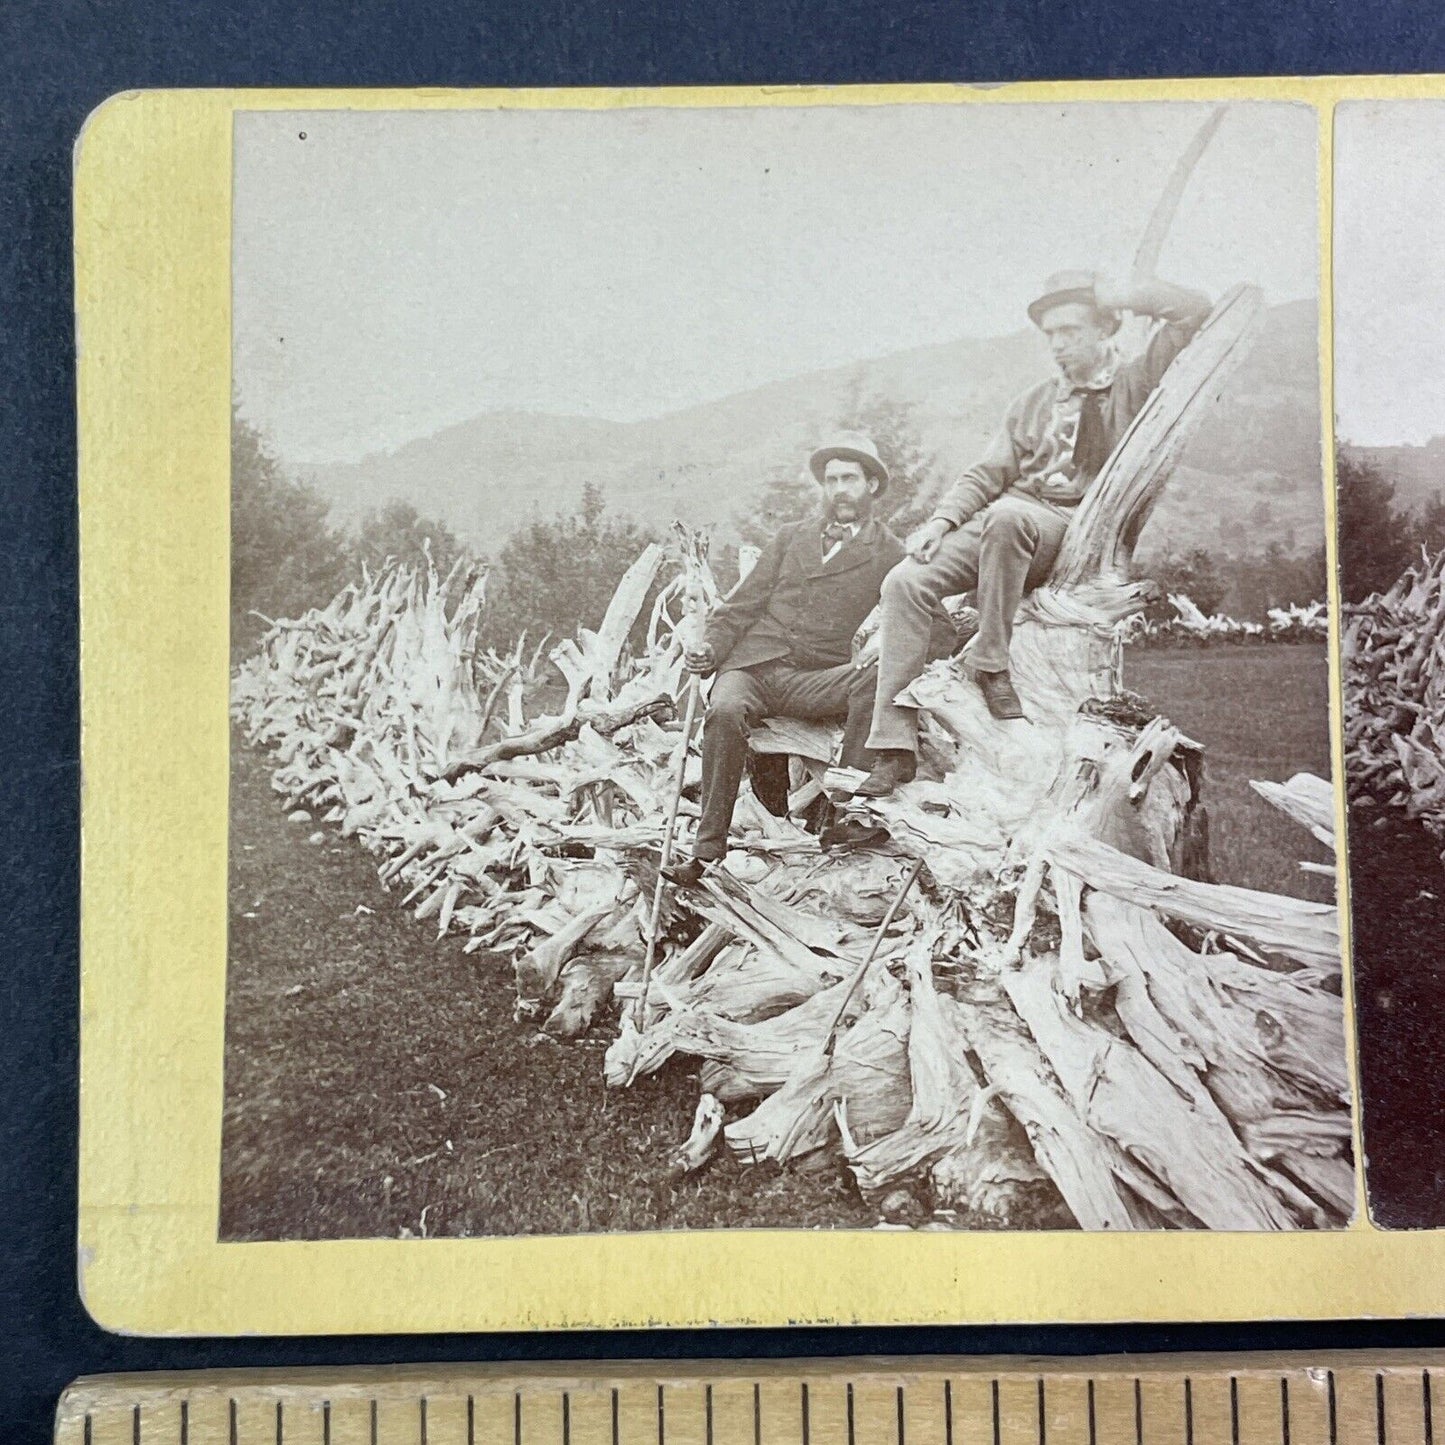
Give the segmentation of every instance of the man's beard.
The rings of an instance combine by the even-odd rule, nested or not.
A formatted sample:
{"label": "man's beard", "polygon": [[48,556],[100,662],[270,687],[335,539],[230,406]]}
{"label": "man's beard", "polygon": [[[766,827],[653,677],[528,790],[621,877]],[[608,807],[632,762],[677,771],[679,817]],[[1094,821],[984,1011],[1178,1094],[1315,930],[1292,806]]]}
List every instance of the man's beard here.
{"label": "man's beard", "polygon": [[863,509],[862,504],[839,498],[825,504],[825,517],[830,521],[849,525],[862,521]]}
{"label": "man's beard", "polygon": [[1056,365],[1065,380],[1072,384],[1086,383],[1092,380],[1105,365],[1109,352],[1106,345],[1101,345],[1084,358],[1065,361],[1056,359]]}

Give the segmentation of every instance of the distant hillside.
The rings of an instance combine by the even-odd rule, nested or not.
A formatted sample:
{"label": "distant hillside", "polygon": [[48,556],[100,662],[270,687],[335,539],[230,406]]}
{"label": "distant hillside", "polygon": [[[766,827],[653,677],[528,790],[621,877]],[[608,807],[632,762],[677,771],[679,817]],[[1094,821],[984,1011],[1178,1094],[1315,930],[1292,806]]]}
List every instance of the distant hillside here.
{"label": "distant hillside", "polygon": [[[857,392],[912,403],[926,444],[936,453],[945,479],[968,464],[987,441],[1010,398],[1050,370],[1039,336],[1028,330],[989,340],[964,340],[923,347],[787,379],[679,412],[633,423],[525,413],[489,413],[359,462],[300,470],[331,501],[335,518],[346,522],[395,497],[446,522],[481,551],[489,551],[527,518],[575,506],[587,480],[600,484],[612,508],[664,526],[677,517],[731,536],[735,514],[746,509],[763,480],[782,466],[800,465],[817,438],[838,422],[846,397]],[[1297,302],[1269,310],[1261,339],[1224,391],[1217,410],[1193,440],[1142,541],[1145,554],[1200,545],[1242,554],[1278,541],[1291,551],[1311,549],[1323,540],[1315,309],[1312,302]]]}
{"label": "distant hillside", "polygon": [[1340,449],[1374,466],[1383,478],[1395,484],[1397,504],[1414,511],[1425,503],[1445,496],[1445,437],[1435,437],[1421,445],[1365,447],[1342,444]]}

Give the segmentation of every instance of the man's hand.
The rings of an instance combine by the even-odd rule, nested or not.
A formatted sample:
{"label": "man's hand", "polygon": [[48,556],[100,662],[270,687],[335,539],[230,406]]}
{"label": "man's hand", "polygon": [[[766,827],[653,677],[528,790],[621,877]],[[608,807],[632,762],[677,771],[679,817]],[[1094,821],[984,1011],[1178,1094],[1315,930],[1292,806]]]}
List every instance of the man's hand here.
{"label": "man's hand", "polygon": [[684,666],[689,672],[700,675],[705,675],[714,671],[717,665],[716,655],[712,645],[703,643],[695,648],[685,648],[683,656]]}
{"label": "man's hand", "polygon": [[938,551],[942,539],[952,528],[948,522],[938,517],[925,523],[913,531],[906,540],[905,547],[908,555],[921,564],[926,564],[931,561]]}

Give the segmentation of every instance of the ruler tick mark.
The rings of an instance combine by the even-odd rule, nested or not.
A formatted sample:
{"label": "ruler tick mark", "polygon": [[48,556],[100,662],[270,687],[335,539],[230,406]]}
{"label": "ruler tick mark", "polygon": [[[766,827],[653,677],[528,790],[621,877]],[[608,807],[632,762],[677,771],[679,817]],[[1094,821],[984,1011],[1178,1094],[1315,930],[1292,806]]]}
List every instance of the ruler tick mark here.
{"label": "ruler tick mark", "polygon": [[[876,1395],[872,1408],[879,1417],[871,1424],[858,1416],[858,1382],[840,1373],[817,1372],[805,1379],[792,1376],[799,1389],[797,1425],[787,1416],[786,1387],[780,1398],[783,1412],[765,1434],[762,1424],[761,1384],[753,1382],[753,1431],[734,1440],[728,1433],[726,1413],[721,1432],[717,1427],[714,1382],[704,1378],[689,1381],[691,1393],[680,1397],[669,1423],[666,1387],[656,1379],[638,1381],[636,1392],[644,1401],[655,1388],[657,1417],[656,1445],[670,1445],[668,1423],[697,1445],[781,1445],[909,1445],[1026,1445],[1065,1445],[1065,1435],[1076,1445],[1201,1445],[1214,1439],[1210,1420],[1219,1386],[1228,1381],[1228,1425],[1217,1445],[1269,1445],[1266,1366],[1262,1371],[1240,1356],[1200,1374],[1207,1394],[1201,1398],[1202,1417],[1195,1408],[1192,1374],[1169,1372],[1168,1392],[1151,1376],[1160,1418],[1146,1423],[1141,1376],[1115,1375],[1106,1370],[1104,1404],[1112,1410],[1110,1390],[1133,1383],[1134,1437],[1112,1438],[1109,1409],[1099,1418],[1098,1377],[1083,1377],[1086,1392],[1082,1400],[1075,1393],[1081,1377],[1045,1364],[1035,1372],[1035,1431],[1025,1429],[1021,1393],[1028,1375],[1010,1374],[1010,1434],[1005,1442],[1002,1427],[1002,1377],[983,1374],[964,1386],[989,1380],[992,1432],[985,1427],[981,1389],[976,1413],[963,1395],[958,1400],[963,1413],[956,1422],[952,1380],[941,1372],[918,1382],[922,1397],[941,1384],[943,1426],[934,1437],[935,1424],[913,1438],[907,1411],[907,1385],[894,1378],[894,1440],[882,1428],[881,1411],[887,1378],[865,1377],[864,1385]],[[345,1423],[347,1403],[333,1430],[333,1399],[323,1396],[332,1387],[323,1381],[299,1411],[293,1407],[287,1430],[286,1397],[279,1398],[274,1384],[244,1387],[238,1396],[219,1395],[227,1403],[229,1431],[215,1430],[215,1445],[253,1445],[272,1439],[272,1410],[276,1445],[297,1445],[303,1437],[323,1445],[350,1438]],[[1353,1370],[1346,1380],[1347,1392],[1358,1388],[1361,1397],[1372,1375],[1374,1380],[1373,1441],[1369,1441],[1369,1416],[1348,1401],[1344,1402],[1357,1413],[1370,1445],[1435,1445],[1433,1423],[1433,1370],[1423,1367],[1418,1357],[1396,1370],[1400,1433],[1393,1433],[1384,1369],[1395,1367],[1378,1361]],[[381,1432],[379,1420],[379,1394],[369,1399],[371,1445],[384,1445],[391,1431],[398,1431],[415,1445],[442,1445],[443,1438],[464,1445],[547,1445],[542,1418],[549,1411],[544,1407],[536,1418],[524,1421],[524,1391],[514,1388],[512,1430],[495,1437],[477,1428],[475,1399],[462,1380],[457,1394],[466,1400],[466,1430],[448,1434],[443,1416],[435,1433],[430,1396],[417,1391],[409,1395],[417,1409],[414,1428],[404,1426],[405,1404],[396,1402],[404,1414]],[[191,1445],[189,1395],[181,1392],[163,1404],[137,1400],[135,1395],[107,1404],[98,1427],[90,1410],[70,1416],[69,1428],[82,1424],[80,1445],[96,1445],[109,1438],[108,1429],[130,1445]],[[1301,1376],[1301,1394],[1293,1391],[1293,1369],[1276,1373],[1278,1408],[1275,1445],[1315,1445],[1309,1416],[1320,1393],[1325,1396],[1328,1424],[1320,1445],[1343,1445],[1352,1439],[1349,1417],[1340,1419],[1336,1372],[1323,1367]],[[573,1440],[571,1386],[577,1382],[564,1376],[543,1382],[548,1400],[560,1397],[560,1429],[553,1445],[607,1445],[607,1431],[594,1432],[586,1424],[585,1406],[582,1435]],[[611,1445],[622,1445],[620,1426],[620,1388],[611,1388],[612,1410]],[[845,1430],[836,1431],[836,1387],[845,1385]],[[812,1389],[815,1384],[824,1391],[822,1423],[813,1421]],[[639,1435],[630,1431],[626,1445],[646,1445],[653,1433],[644,1421]],[[1417,1407],[1408,1404],[1408,1377],[1413,1368],[1418,1385]],[[211,1439],[204,1402],[197,1428],[200,1436]],[[239,1426],[239,1405],[244,1400],[251,1423],[243,1433]],[[1047,1394],[1050,1379],[1069,1385],[1063,1395],[1057,1388],[1051,1405]],[[704,1421],[695,1420],[697,1387],[702,1386]],[[1411,1433],[1409,1418],[1418,1407],[1419,1435]],[[1242,1391],[1237,1369],[1249,1369]],[[1248,1421],[1242,1417],[1246,1400],[1251,1411]],[[368,1438],[363,1430],[356,1438],[359,1445]],[[924,1402],[920,1407],[926,1415],[933,1409]],[[1057,1418],[1050,1413],[1055,1405],[1061,1411]],[[1302,1399],[1301,1414],[1293,1408]],[[1168,1399],[1182,1382],[1182,1390]],[[813,1440],[815,1426],[821,1433]]]}

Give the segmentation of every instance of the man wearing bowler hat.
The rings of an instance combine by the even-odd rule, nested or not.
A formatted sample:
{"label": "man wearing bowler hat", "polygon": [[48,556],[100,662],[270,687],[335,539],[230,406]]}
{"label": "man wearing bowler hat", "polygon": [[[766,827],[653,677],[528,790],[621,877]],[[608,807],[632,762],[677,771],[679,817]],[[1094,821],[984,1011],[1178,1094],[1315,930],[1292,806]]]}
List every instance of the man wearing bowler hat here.
{"label": "man wearing bowler hat", "polygon": [[[915,774],[917,743],[917,711],[894,700],[922,670],[927,658],[931,623],[943,596],[975,590],[980,627],[968,662],[993,717],[1013,720],[1024,715],[1009,675],[1009,649],[1015,613],[1025,593],[1047,580],[1073,512],[1174,358],[1196,334],[1212,307],[1205,295],[1156,280],[1112,285],[1083,270],[1052,275],[1027,313],[1048,341],[1057,372],[1020,395],[1007,409],[1001,429],[981,459],[964,473],[928,520],[906,539],[907,557],[889,574],[882,589],[877,700],[867,746],[878,754],[874,770],[857,791],[863,796],[884,797]],[[1117,355],[1113,339],[1125,309],[1156,321],[1142,353],[1126,360]]]}
{"label": "man wearing bowler hat", "polygon": [[872,514],[890,479],[871,437],[843,432],[812,453],[808,466],[821,491],[818,514],[783,527],[764,547],[752,571],[707,620],[703,645],[684,657],[688,669],[700,675],[716,671],[703,728],[701,814],[692,858],[668,870],[675,883],[695,884],[708,864],[724,857],[731,818],[746,763],[749,730],[768,715],[814,720],[846,718],[841,762],[865,770],[872,762],[864,744],[873,713],[876,665],[856,666],[852,659],[852,638],[878,602],[882,580],[904,556],[903,543]]}

